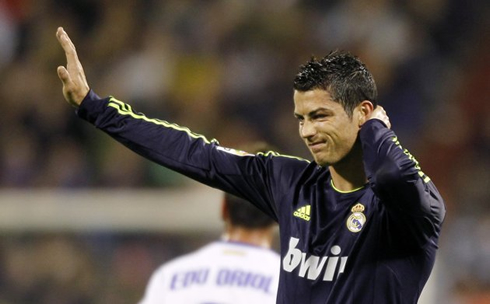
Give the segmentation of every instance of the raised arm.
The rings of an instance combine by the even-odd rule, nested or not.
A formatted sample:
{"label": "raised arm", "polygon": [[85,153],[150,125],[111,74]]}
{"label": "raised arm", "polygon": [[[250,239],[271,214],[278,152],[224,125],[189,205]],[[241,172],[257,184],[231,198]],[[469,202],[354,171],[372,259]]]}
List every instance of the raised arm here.
{"label": "raised arm", "polygon": [[443,201],[435,186],[430,179],[421,169],[416,159],[405,149],[401,145],[393,131],[389,129],[390,125],[388,117],[382,108],[372,113],[379,119],[370,119],[362,126],[360,135],[363,151],[363,157],[366,174],[373,190],[390,212],[399,220],[404,219],[408,220],[406,227],[415,232],[418,237],[423,236],[419,239],[422,243],[426,240],[424,236],[430,236],[438,233],[445,214],[445,209]]}
{"label": "raised arm", "polygon": [[67,61],[66,67],[60,65],[57,69],[57,73],[63,85],[63,94],[67,102],[77,108],[88,93],[90,89],[88,85],[84,71],[79,59],[74,45],[68,35],[61,26],[56,31],[56,36],[65,53]]}
{"label": "raised arm", "polygon": [[167,121],[149,117],[132,109],[130,105],[122,102],[113,97],[102,98],[89,88],[82,66],[78,58],[75,47],[62,27],[57,30],[56,35],[66,55],[67,65],[58,67],[58,75],[63,85],[63,94],[68,103],[76,107],[76,114],[133,151],[147,159],[202,183],[235,195],[252,202],[259,208],[277,221],[278,216],[275,195],[283,193],[294,184],[299,172],[305,170],[309,162],[290,157],[282,157],[274,153],[254,155],[222,147],[216,140],[209,140],[204,136],[193,132],[187,128]]}

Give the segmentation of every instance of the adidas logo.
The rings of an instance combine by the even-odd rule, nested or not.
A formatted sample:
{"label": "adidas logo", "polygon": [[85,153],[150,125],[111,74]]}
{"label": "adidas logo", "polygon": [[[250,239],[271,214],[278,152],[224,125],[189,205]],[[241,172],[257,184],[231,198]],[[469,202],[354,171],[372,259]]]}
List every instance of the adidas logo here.
{"label": "adidas logo", "polygon": [[298,217],[304,220],[309,221],[310,219],[310,211],[311,207],[310,205],[306,205],[296,210],[293,214],[296,217]]}

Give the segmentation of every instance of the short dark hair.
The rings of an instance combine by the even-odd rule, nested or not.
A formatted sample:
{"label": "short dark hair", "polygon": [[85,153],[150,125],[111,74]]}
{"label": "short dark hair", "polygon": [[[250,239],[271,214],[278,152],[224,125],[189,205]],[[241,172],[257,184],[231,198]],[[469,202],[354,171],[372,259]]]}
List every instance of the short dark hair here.
{"label": "short dark hair", "polygon": [[274,220],[249,202],[243,199],[237,197],[228,193],[225,193],[225,204],[227,204],[229,217],[230,220],[233,225],[247,228],[252,229],[256,229],[265,228],[269,227],[275,223]]}
{"label": "short dark hair", "polygon": [[364,100],[370,100],[376,108],[377,102],[377,88],[373,77],[363,62],[349,52],[336,50],[331,52],[326,56],[318,61],[314,56],[305,64],[300,66],[300,70],[294,80],[294,89],[303,92],[316,89],[320,89],[328,91],[335,102],[339,102],[343,107],[349,117],[352,117],[353,111],[356,106]]}

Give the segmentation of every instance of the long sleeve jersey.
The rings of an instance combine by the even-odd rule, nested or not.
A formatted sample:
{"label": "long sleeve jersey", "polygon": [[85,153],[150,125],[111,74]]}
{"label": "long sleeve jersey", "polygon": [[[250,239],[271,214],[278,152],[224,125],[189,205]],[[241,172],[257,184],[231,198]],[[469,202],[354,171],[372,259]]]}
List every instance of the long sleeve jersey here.
{"label": "long sleeve jersey", "polygon": [[433,267],[441,227],[445,214],[443,199],[428,176],[423,173],[414,157],[401,146],[394,132],[377,119],[368,120],[361,128],[359,136],[363,151],[364,168],[369,182],[364,187],[348,192],[338,191],[332,182],[329,169],[303,159],[271,153],[250,154],[222,147],[218,142],[192,132],[188,129],[162,120],[152,119],[132,110],[130,106],[112,97],[101,99],[91,90],[78,109],[78,115],[144,157],[205,184],[239,196],[251,202],[279,223],[281,266],[277,303],[348,304],[408,304],[416,303]]}

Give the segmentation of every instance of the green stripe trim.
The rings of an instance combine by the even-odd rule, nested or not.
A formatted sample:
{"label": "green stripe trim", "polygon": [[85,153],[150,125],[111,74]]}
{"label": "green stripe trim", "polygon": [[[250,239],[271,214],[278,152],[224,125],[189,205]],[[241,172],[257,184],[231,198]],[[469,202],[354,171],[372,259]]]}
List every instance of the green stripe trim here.
{"label": "green stripe trim", "polygon": [[421,178],[423,178],[423,181],[426,183],[428,183],[431,179],[421,171],[418,172],[418,173]]}
{"label": "green stripe trim", "polygon": [[108,106],[116,109],[119,114],[124,115],[130,116],[136,119],[141,120],[165,127],[173,129],[178,131],[182,131],[186,133],[191,137],[197,139],[201,139],[208,144],[213,143],[219,144],[216,139],[208,140],[205,136],[192,132],[189,128],[180,126],[174,123],[170,123],[166,121],[158,119],[152,119],[147,117],[141,113],[137,113],[132,110],[131,106],[127,104],[122,102],[111,96],[109,100]]}
{"label": "green stripe trim", "polygon": [[[202,139],[208,144],[213,143],[220,144],[216,139],[209,140],[204,136],[191,131],[189,128],[180,126],[180,125],[163,120],[150,118],[146,117],[144,114],[135,112],[130,105],[123,102],[111,96],[110,95],[108,106],[116,109],[119,114],[123,115],[127,115],[139,120],[142,120],[158,125],[187,133],[191,137],[197,139]],[[303,161],[310,163],[310,161],[299,157],[281,154],[274,151],[270,151],[266,152],[260,152],[256,155],[272,156],[279,157],[283,157],[290,158]]]}
{"label": "green stripe trim", "polygon": [[279,152],[272,151],[269,151],[265,152],[259,152],[255,155],[262,155],[267,157],[268,156],[278,157],[282,157],[294,159],[307,162],[310,163],[310,161],[306,159],[300,157],[288,155],[277,153]]}
{"label": "green stripe trim", "polygon": [[360,190],[364,188],[367,185],[364,185],[358,188],[351,190],[344,191],[337,188],[335,186],[333,182],[333,179],[330,180],[330,181],[332,188],[336,191],[340,193],[346,194],[348,193],[352,193]]}
{"label": "green stripe trim", "polygon": [[418,175],[421,177],[424,182],[424,183],[428,183],[431,179],[422,171],[419,163],[415,158],[408,150],[403,148],[400,143],[397,137],[395,135],[392,139],[392,140],[397,147],[399,147],[408,158],[408,159],[414,163],[414,166],[417,171],[418,171]]}

